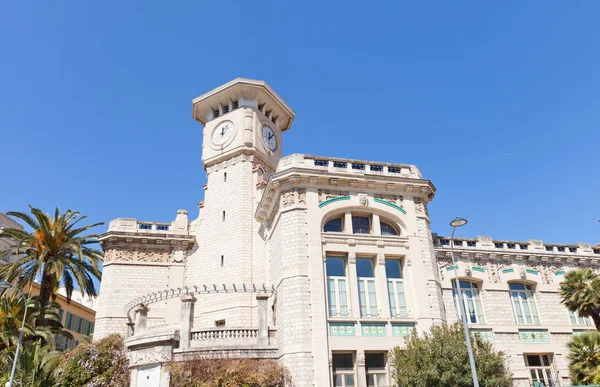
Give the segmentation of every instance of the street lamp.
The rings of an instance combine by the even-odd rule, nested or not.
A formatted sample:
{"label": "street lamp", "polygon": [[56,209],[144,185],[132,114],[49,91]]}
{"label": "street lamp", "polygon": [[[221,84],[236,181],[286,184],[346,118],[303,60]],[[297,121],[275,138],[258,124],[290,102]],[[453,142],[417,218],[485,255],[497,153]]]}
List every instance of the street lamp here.
{"label": "street lamp", "polygon": [[18,340],[14,358],[10,377],[9,381],[6,385],[6,387],[12,387],[13,382],[17,364],[20,347],[21,342],[26,318],[27,315],[28,301],[27,299],[21,290],[17,288],[9,282],[0,279],[0,289],[7,289],[11,288],[17,291],[23,298],[25,306],[25,309]]}
{"label": "street lamp", "polygon": [[462,297],[462,293],[458,276],[458,267],[455,261],[454,254],[454,235],[456,228],[467,224],[467,219],[457,217],[449,223],[452,228],[452,233],[450,243],[452,263],[454,267],[455,278],[458,295],[458,302],[460,306],[464,331],[469,357],[473,382],[475,387],[479,387],[478,379],[472,347],[467,322],[467,312]]}

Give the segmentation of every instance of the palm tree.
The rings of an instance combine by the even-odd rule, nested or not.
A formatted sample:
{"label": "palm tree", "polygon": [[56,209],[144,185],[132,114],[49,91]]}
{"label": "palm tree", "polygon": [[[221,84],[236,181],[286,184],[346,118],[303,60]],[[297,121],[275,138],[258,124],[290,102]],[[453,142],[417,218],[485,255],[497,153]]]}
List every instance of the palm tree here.
{"label": "palm tree", "polygon": [[600,330],[600,277],[590,269],[579,269],[567,273],[563,282],[560,283],[560,289],[559,294],[561,297],[561,302],[570,310],[577,313],[583,317],[592,317],[597,330]]}
{"label": "palm tree", "polygon": [[570,352],[568,356],[569,362],[569,368],[572,382],[578,384],[592,384],[595,380],[596,376],[600,374],[600,333],[595,331],[580,334],[573,337],[573,339],[568,345]]}
{"label": "palm tree", "polygon": [[6,279],[22,289],[33,281],[37,275],[41,277],[39,300],[42,311],[38,317],[37,324],[44,324],[44,312],[51,297],[54,301],[59,287],[62,282],[67,290],[67,302],[69,302],[76,283],[79,289],[91,297],[98,296],[94,283],[94,277],[99,280],[101,276],[100,267],[103,257],[102,252],[89,246],[98,242],[96,234],[81,235],[86,231],[104,223],[98,223],[80,227],[75,227],[80,221],[86,218],[77,212],[68,210],[61,215],[58,207],[55,211],[54,217],[30,206],[32,216],[19,212],[8,212],[7,215],[20,219],[32,228],[32,232],[11,228],[4,228],[0,234],[3,238],[8,240],[10,245],[2,252],[2,256],[20,256],[21,258],[14,262],[0,267],[0,277]]}
{"label": "palm tree", "polygon": [[[55,383],[54,372],[62,358],[61,354],[48,345],[43,345],[38,342],[23,348],[23,351],[19,353],[16,372],[13,386],[24,387],[55,387]],[[10,365],[12,365],[14,354],[14,350],[0,353],[0,382],[2,385],[9,380],[10,372]]]}
{"label": "palm tree", "polygon": [[[62,325],[56,312],[60,306],[56,303],[49,303],[45,313],[45,325],[34,325],[35,320],[38,318],[41,311],[39,307],[40,301],[36,298],[28,299],[28,311],[23,332],[23,344],[35,342],[53,343],[52,337],[61,335],[72,340],[72,335],[68,332],[64,330]],[[16,346],[18,339],[26,302],[14,292],[10,297],[4,297],[0,298],[0,352],[12,349]]]}

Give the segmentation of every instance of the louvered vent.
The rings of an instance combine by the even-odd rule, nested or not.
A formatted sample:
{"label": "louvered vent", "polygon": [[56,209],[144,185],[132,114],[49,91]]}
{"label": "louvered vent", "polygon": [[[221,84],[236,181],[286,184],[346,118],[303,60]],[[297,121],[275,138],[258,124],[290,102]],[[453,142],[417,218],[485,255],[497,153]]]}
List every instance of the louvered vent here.
{"label": "louvered vent", "polygon": [[223,107],[223,114],[225,114],[229,112],[229,105],[227,105]]}
{"label": "louvered vent", "polygon": [[239,107],[239,102],[240,101],[236,100],[234,101],[233,102],[233,109],[238,109]]}
{"label": "louvered vent", "polygon": [[213,109],[213,117],[215,118],[220,116],[220,113],[218,109],[216,110]]}

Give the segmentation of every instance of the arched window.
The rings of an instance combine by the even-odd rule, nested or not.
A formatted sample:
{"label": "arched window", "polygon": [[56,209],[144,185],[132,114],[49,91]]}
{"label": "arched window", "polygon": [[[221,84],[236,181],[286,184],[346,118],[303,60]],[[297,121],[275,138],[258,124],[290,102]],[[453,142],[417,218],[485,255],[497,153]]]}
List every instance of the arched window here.
{"label": "arched window", "polygon": [[534,298],[533,294],[533,290],[531,286],[523,283],[511,283],[509,284],[511,300],[513,304],[513,307],[517,324],[532,324],[539,325],[540,323]]}
{"label": "arched window", "polygon": [[393,236],[397,236],[398,234],[397,230],[393,226],[386,222],[382,221],[380,221],[381,235]]}
{"label": "arched window", "polygon": [[468,281],[460,281],[462,297],[458,298],[458,291],[455,280],[452,283],[453,290],[452,288],[455,309],[458,317],[462,315],[461,306],[459,302],[463,303],[466,310],[467,318],[467,323],[480,324],[484,324],[484,319],[483,310],[480,298],[478,287],[476,283]]}
{"label": "arched window", "polygon": [[324,232],[342,232],[343,230],[343,222],[341,217],[340,217],[328,221],[324,226]]}

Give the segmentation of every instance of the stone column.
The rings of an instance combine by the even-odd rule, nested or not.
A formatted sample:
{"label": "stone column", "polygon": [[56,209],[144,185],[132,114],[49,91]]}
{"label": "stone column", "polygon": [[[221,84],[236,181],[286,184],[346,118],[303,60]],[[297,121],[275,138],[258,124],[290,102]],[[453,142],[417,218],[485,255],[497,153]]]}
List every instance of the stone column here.
{"label": "stone column", "polygon": [[355,252],[348,252],[348,271],[347,296],[349,300],[349,304],[351,312],[349,317],[360,318],[360,306],[358,292],[358,284],[356,268],[356,256]]}
{"label": "stone column", "polygon": [[183,349],[190,347],[191,335],[191,329],[193,324],[194,312],[194,305],[197,299],[192,295],[185,295],[180,298],[182,303],[181,310],[180,339],[179,347]]}
{"label": "stone column", "polygon": [[136,308],[134,312],[135,313],[134,326],[134,334],[138,334],[144,331],[146,328],[147,323],[148,307],[142,304],[141,304],[136,307]]}
{"label": "stone column", "polygon": [[357,375],[356,386],[359,387],[367,387],[366,371],[365,360],[365,355],[364,351],[357,351],[356,363],[357,367]]}
{"label": "stone column", "polygon": [[263,294],[261,293],[256,296],[258,303],[258,345],[269,345],[269,338],[268,315],[268,304],[269,294]]}

